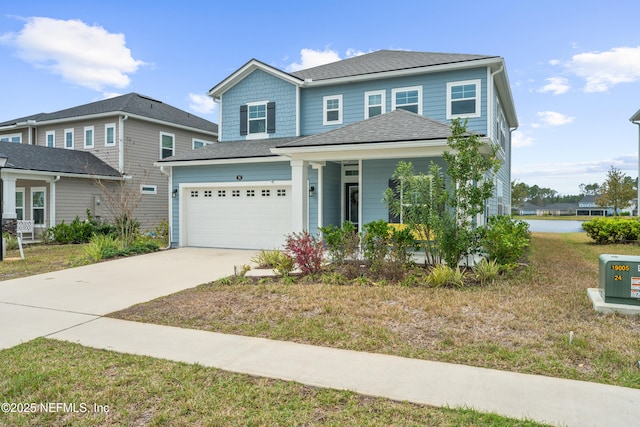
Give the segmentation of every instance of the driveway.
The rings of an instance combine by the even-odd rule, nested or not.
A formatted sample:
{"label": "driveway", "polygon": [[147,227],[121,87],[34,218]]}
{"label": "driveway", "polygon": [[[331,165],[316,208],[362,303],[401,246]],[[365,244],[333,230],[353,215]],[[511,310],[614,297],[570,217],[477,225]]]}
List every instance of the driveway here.
{"label": "driveway", "polygon": [[0,323],[2,330],[0,337],[0,349],[7,348],[38,337],[48,335],[100,317],[111,312],[233,274],[235,265],[250,264],[250,259],[255,255],[256,251],[194,248],[181,248],[110,261],[23,278],[0,282]]}

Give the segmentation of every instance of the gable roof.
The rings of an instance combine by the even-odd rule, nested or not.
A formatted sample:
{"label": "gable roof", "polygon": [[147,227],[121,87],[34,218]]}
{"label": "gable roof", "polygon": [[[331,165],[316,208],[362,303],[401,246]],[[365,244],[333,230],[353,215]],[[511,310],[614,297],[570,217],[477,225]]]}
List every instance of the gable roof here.
{"label": "gable roof", "polygon": [[120,173],[88,151],[73,150],[7,142],[0,142],[0,152],[7,157],[7,164],[3,169],[34,171],[79,175],[85,175],[89,177],[121,177]]}
{"label": "gable roof", "polygon": [[496,56],[479,55],[405,51],[387,50],[380,50],[374,52],[323,65],[291,73],[292,75],[302,79],[321,80],[368,75],[384,72],[406,70],[441,65],[457,64],[484,59],[500,58]]}
{"label": "gable roof", "polygon": [[[44,123],[74,119],[89,116],[113,114],[128,114],[143,119],[165,122],[218,135],[218,126],[214,123],[152,98],[135,93],[123,95],[50,113],[42,113],[17,119],[10,120],[0,123],[0,127],[15,125],[36,125]],[[29,121],[36,121],[30,124]]]}
{"label": "gable roof", "polygon": [[640,122],[640,110],[638,110],[630,119],[630,121],[634,123],[639,122]]}
{"label": "gable roof", "polygon": [[451,128],[445,124],[415,113],[400,109],[393,111],[322,133],[297,139],[280,145],[276,148],[311,147],[352,144],[434,140],[441,140],[451,136]]}
{"label": "gable roof", "polygon": [[303,80],[279,69],[266,64],[256,59],[251,59],[236,71],[222,81],[210,89],[208,93],[210,97],[218,98],[226,91],[241,81],[256,70],[260,70],[279,78],[292,84],[299,85],[303,85]]}

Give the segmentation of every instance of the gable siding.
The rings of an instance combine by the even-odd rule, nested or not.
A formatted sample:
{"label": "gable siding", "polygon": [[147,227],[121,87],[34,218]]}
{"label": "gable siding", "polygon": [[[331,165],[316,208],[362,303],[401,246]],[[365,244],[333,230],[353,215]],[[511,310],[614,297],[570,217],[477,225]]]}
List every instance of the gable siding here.
{"label": "gable siding", "polygon": [[245,137],[240,135],[240,106],[250,102],[259,102],[264,101],[275,102],[276,122],[276,133],[269,134],[269,138],[289,137],[296,136],[296,89],[294,85],[261,70],[256,70],[221,96],[221,125],[220,141],[230,141],[244,139]]}
{"label": "gable siding", "polygon": [[[481,68],[388,79],[384,79],[345,84],[328,87],[304,88],[301,92],[301,135],[310,135],[325,132],[350,123],[354,123],[364,119],[365,113],[364,93],[369,91],[384,90],[386,95],[385,111],[390,113],[392,106],[392,89],[405,87],[422,86],[423,95],[422,104],[423,115],[436,120],[447,123],[446,116],[446,83],[451,82],[477,79],[481,80],[481,117],[469,119],[468,128],[486,135],[487,129],[487,106],[486,67]],[[323,96],[343,95],[343,121],[342,125],[323,126]]]}

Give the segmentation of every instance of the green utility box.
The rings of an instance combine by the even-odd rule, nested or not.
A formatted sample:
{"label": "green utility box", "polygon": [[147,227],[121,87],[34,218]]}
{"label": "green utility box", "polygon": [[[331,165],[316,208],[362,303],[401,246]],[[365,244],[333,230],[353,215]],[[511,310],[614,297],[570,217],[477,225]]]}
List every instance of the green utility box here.
{"label": "green utility box", "polygon": [[640,305],[640,256],[633,256],[604,254],[599,256],[599,289],[605,303],[612,303],[632,305]]}

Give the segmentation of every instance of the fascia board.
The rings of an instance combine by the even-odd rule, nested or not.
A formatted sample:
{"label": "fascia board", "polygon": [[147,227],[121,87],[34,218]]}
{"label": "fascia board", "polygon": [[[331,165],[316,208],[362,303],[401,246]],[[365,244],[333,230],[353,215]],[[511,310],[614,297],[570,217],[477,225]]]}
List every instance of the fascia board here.
{"label": "fascia board", "polygon": [[189,160],[178,161],[156,162],[153,165],[157,167],[167,166],[171,167],[176,166],[195,166],[218,165],[234,164],[255,163],[267,163],[288,161],[288,158],[280,156],[271,156],[269,157],[236,158],[222,159]]}
{"label": "fascia board", "polygon": [[267,65],[259,61],[253,59],[229,76],[220,83],[209,90],[208,95],[214,98],[218,98],[241,81],[247,76],[256,70],[261,70],[274,76],[297,86],[303,85],[303,80],[295,77],[276,68]]}
{"label": "fascia board", "polygon": [[630,119],[631,122],[635,123],[640,122],[640,110],[638,110]]}
{"label": "fascia board", "polygon": [[417,156],[438,156],[448,149],[446,138],[441,140],[417,141],[403,143],[393,142],[389,143],[355,144],[347,144],[339,146],[311,147],[275,148],[271,150],[273,153],[295,159],[314,161],[329,161],[334,160],[357,159],[399,158]]}
{"label": "fascia board", "polygon": [[53,177],[57,176],[71,178],[97,179],[108,180],[121,180],[126,178],[124,177],[81,174],[47,171],[32,171],[21,169],[14,169],[5,167],[1,169],[4,176],[5,172],[9,176],[15,177],[18,179],[42,179],[42,177]]}

